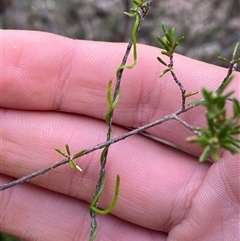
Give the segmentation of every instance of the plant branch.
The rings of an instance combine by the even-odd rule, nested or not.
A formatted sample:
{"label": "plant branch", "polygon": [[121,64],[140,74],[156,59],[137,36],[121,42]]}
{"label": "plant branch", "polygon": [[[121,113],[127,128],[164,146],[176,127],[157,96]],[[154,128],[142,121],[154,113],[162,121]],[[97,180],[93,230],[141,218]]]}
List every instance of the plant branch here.
{"label": "plant branch", "polygon": [[[111,98],[112,81],[110,81],[108,88],[108,98],[109,108],[106,115],[106,122],[108,126],[107,137],[106,141],[109,141],[113,136],[113,130],[112,125],[114,109],[118,101],[120,93],[120,86],[124,69],[129,69],[133,68],[136,64],[137,60],[137,50],[136,41],[137,35],[140,29],[141,25],[150,9],[151,4],[154,0],[150,0],[148,5],[145,1],[141,1],[137,3],[134,2],[134,8],[132,8],[130,13],[125,13],[129,16],[135,18],[135,22],[132,31],[132,36],[129,42],[121,64],[119,68],[117,69],[116,74],[116,83],[113,95],[113,98]],[[100,195],[104,187],[105,181],[105,167],[107,162],[108,150],[111,145],[107,145],[103,150],[100,160],[101,166],[99,177],[96,187],[92,202],[90,208],[91,223],[90,236],[89,240],[93,240],[96,234],[97,227],[96,216],[96,210],[99,214],[103,213],[99,210],[97,208]],[[134,62],[130,65],[126,65],[127,60],[131,50],[133,45],[133,52]],[[117,200],[116,196],[113,200]]]}
{"label": "plant branch", "polygon": [[[79,156],[77,152],[73,157],[74,160],[78,157],[83,156],[90,153],[103,148],[111,145],[127,138],[133,135],[138,134],[150,128],[163,123],[172,119],[176,119],[176,117],[185,112],[196,106],[194,105],[187,105],[185,109],[181,109],[171,114],[147,124],[137,128],[120,136],[112,138],[106,142],[100,143],[94,146],[89,148],[84,151],[80,151],[81,155]],[[69,159],[64,159],[60,161],[59,161],[54,164],[50,165],[50,166],[37,171],[30,174],[22,177],[14,181],[5,184],[1,186],[0,187],[0,191],[6,190],[7,189],[13,186],[23,183],[43,174],[69,162]]]}
{"label": "plant branch", "polygon": [[173,119],[174,119],[183,125],[188,129],[193,132],[196,136],[201,136],[201,132],[197,130],[192,126],[191,126],[186,122],[180,118],[176,115],[176,116],[173,117]]}
{"label": "plant branch", "polygon": [[186,108],[185,107],[186,101],[186,95],[185,97],[186,91],[183,85],[178,79],[174,71],[173,70],[173,55],[171,55],[170,58],[170,62],[169,66],[170,72],[175,82],[179,87],[181,92],[182,98],[182,109]]}

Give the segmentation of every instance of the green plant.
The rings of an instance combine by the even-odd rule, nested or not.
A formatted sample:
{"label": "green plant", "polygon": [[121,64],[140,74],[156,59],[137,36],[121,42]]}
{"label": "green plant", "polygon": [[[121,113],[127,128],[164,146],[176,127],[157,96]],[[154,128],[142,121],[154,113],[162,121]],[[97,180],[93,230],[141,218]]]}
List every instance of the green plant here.
{"label": "green plant", "polygon": [[[156,59],[167,68],[160,74],[160,78],[169,72],[172,76],[174,81],[179,87],[182,98],[181,108],[178,110],[155,121],[135,129],[119,137],[114,137],[112,123],[112,118],[120,96],[120,87],[122,78],[122,74],[124,70],[133,68],[137,63],[137,34],[143,21],[147,14],[153,1],[146,1],[138,0],[133,2],[133,7],[126,14],[130,17],[135,18],[130,42],[129,42],[121,64],[116,71],[116,81],[113,93],[113,80],[110,80],[107,90],[107,94],[108,108],[105,119],[107,127],[107,134],[106,141],[88,149],[84,149],[72,155],[67,143],[65,147],[67,152],[57,149],[55,150],[67,158],[49,167],[19,179],[11,183],[6,184],[0,187],[1,191],[17,184],[21,183],[46,172],[63,164],[69,163],[71,168],[75,168],[82,173],[83,169],[74,161],[76,159],[98,149],[103,149],[100,158],[100,164],[101,168],[93,199],[89,209],[91,219],[90,236],[89,240],[93,240],[97,232],[97,227],[96,214],[105,215],[112,211],[117,203],[120,185],[120,178],[117,174],[113,200],[109,207],[103,210],[98,207],[98,202],[104,189],[106,178],[106,172],[105,168],[108,155],[108,151],[111,145],[130,136],[141,132],[149,128],[170,120],[174,119],[197,135],[193,138],[187,140],[198,143],[205,148],[200,158],[200,162],[206,160],[210,157],[216,162],[219,158],[219,154],[220,148],[224,148],[228,150],[233,154],[239,152],[239,139],[235,136],[240,133],[240,125],[238,124],[240,113],[239,101],[235,99],[231,99],[232,92],[225,94],[224,91],[232,79],[231,75],[237,63],[239,63],[239,59],[235,60],[236,55],[238,48],[239,42],[233,52],[233,61],[223,60],[230,64],[228,74],[219,88],[215,91],[202,90],[204,99],[187,105],[185,100],[199,91],[192,91],[187,94],[183,84],[178,78],[174,68],[174,54],[178,46],[183,39],[182,37],[176,39],[174,27],[170,31],[164,23],[162,26],[164,37],[157,36],[163,49],[161,53],[169,58],[168,65],[160,56]],[[180,118],[181,114],[193,108],[198,105],[203,105],[206,109],[206,115],[208,126],[204,128],[198,128],[191,126]],[[232,101],[233,112],[232,116],[228,117],[226,109],[226,105],[228,101]],[[130,52],[133,47],[133,63],[129,65],[125,65]]]}
{"label": "green plant", "polygon": [[[218,58],[229,64],[229,70],[225,78],[222,83],[216,91],[209,91],[203,87],[202,92],[205,101],[194,101],[195,104],[204,106],[206,109],[206,119],[208,124],[207,128],[197,128],[201,133],[201,135],[197,137],[192,137],[188,138],[188,141],[198,143],[204,150],[199,160],[204,161],[211,157],[214,161],[218,161],[219,157],[220,149],[223,148],[229,151],[233,154],[238,153],[240,148],[240,139],[236,136],[240,134],[240,126],[239,122],[240,116],[240,102],[235,98],[230,98],[235,91],[231,91],[225,94],[224,92],[226,88],[230,83],[233,79],[232,73],[236,67],[237,64],[240,63],[240,59],[235,59],[240,43],[239,41],[235,47],[233,53],[231,62],[225,58],[221,57]],[[228,101],[232,101],[232,116],[228,117],[227,112],[226,106]]]}

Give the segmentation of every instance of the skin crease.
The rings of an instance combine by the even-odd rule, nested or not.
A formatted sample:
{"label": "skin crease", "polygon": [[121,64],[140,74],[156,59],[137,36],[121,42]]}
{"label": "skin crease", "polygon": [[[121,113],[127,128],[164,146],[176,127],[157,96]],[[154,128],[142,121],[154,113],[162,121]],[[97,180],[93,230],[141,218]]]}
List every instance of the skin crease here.
{"label": "skin crease", "polygon": [[[107,109],[106,90],[108,82],[111,78],[115,78],[115,72],[120,63],[127,44],[97,42],[74,40],[43,32],[1,30],[1,71],[0,112],[1,120],[0,185],[45,167],[61,159],[58,153],[53,150],[57,147],[63,149],[66,142],[70,145],[72,153],[105,141],[107,128],[103,120]],[[110,147],[106,172],[107,176],[106,188],[100,200],[100,208],[107,208],[113,196],[116,175],[120,174],[121,180],[119,198],[116,208],[108,216],[98,216],[99,229],[95,240],[194,241],[233,241],[239,236],[240,194],[240,175],[239,155],[232,156],[227,152],[222,153],[220,161],[212,165],[208,163],[200,164],[197,157],[172,148],[143,136],[137,135],[115,144]],[[90,224],[88,210],[99,173],[99,156],[102,151],[97,151],[76,160],[83,170],[82,173],[65,165],[21,185],[16,186],[0,193],[0,231],[15,235],[25,240],[88,240]],[[163,68],[155,59],[161,54],[159,49],[144,45],[138,45],[138,64],[134,69],[124,71],[120,100],[114,113],[114,135],[118,136],[126,132],[126,127],[136,127],[160,118],[180,108],[181,98],[178,88],[169,74],[160,79],[158,77]],[[227,73],[226,69],[193,60],[176,54],[174,60],[175,72],[188,91],[200,90],[202,86],[215,90]],[[201,152],[195,145],[186,143],[185,138],[193,134],[174,120],[148,130],[149,133],[177,144],[198,156]],[[198,107],[182,115],[183,120],[198,126],[204,126],[204,111]],[[233,81],[230,88],[235,90],[235,96],[239,99],[239,82]],[[239,73],[235,73],[235,80],[239,79]],[[189,99],[201,98],[199,94]]]}

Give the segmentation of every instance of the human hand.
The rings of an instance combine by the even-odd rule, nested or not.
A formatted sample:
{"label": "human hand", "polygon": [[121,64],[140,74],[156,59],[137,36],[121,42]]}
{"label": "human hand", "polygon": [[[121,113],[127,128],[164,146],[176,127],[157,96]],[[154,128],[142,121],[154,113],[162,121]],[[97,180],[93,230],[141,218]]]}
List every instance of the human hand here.
{"label": "human hand", "polygon": [[[115,77],[115,72],[121,61],[127,44],[104,43],[72,40],[51,34],[38,32],[2,30],[1,39],[2,46],[1,73],[1,140],[0,185],[50,165],[61,158],[54,148],[63,148],[66,142],[70,145],[72,153],[93,146],[106,139],[106,125],[103,121],[107,110],[106,90],[109,80]],[[102,208],[106,208],[112,199],[116,174],[120,174],[121,182],[118,202],[112,214],[97,217],[99,224],[96,240],[125,240],[204,241],[218,240],[231,241],[238,237],[239,231],[240,194],[239,189],[239,155],[233,156],[226,152],[222,153],[220,161],[211,165],[209,163],[199,164],[198,158],[142,136],[137,135],[110,146],[106,173],[107,179],[106,187],[98,205]],[[89,240],[90,220],[88,210],[99,174],[99,150],[76,160],[83,169],[82,173],[65,165],[51,171],[26,183],[1,192],[0,230],[28,240]],[[124,71],[120,101],[114,113],[114,135],[118,136],[126,132],[126,127],[137,127],[162,117],[179,109],[181,105],[180,91],[169,75],[158,78],[163,67],[155,60],[160,54],[160,50],[153,47],[138,45],[138,63],[135,69]],[[176,73],[188,91],[199,90],[204,86],[210,89],[217,88],[226,74],[225,69],[176,55],[174,60]],[[185,138],[193,134],[175,121],[170,121],[147,131],[153,135],[172,142],[199,156],[201,150],[194,145],[185,142]],[[200,126],[204,125],[204,112],[200,106],[182,115],[189,124]],[[239,84],[233,81],[231,88],[239,92]]]}

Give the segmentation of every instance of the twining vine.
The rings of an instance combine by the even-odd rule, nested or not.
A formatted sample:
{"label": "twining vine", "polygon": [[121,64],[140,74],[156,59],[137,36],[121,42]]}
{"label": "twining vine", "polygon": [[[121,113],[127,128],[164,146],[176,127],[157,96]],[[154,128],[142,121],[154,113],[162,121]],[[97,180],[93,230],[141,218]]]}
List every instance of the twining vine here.
{"label": "twining vine", "polygon": [[[116,81],[113,93],[113,79],[108,82],[107,94],[108,108],[105,119],[107,126],[107,136],[106,141],[88,149],[84,149],[72,155],[68,144],[65,145],[66,151],[58,149],[55,150],[66,158],[48,167],[25,176],[14,181],[0,186],[0,191],[5,190],[15,185],[28,181],[33,178],[64,164],[69,163],[71,168],[75,168],[82,173],[82,169],[74,160],[98,149],[103,149],[100,158],[100,172],[93,198],[89,211],[91,217],[90,234],[89,241],[93,241],[97,233],[97,225],[96,214],[104,215],[110,213],[116,206],[119,194],[120,184],[120,176],[117,174],[113,200],[109,207],[103,210],[98,208],[98,203],[105,186],[106,176],[105,166],[106,166],[109,147],[113,144],[135,134],[140,133],[152,127],[163,123],[170,120],[176,120],[185,127],[193,132],[195,136],[187,138],[187,141],[197,143],[204,149],[199,159],[200,162],[211,159],[218,162],[220,149],[223,148],[229,151],[233,154],[239,153],[240,147],[240,139],[236,136],[240,134],[240,101],[232,97],[233,91],[225,93],[226,88],[233,79],[233,73],[240,62],[240,58],[236,58],[240,43],[237,43],[233,52],[232,59],[228,60],[222,56],[218,58],[229,64],[228,72],[221,84],[215,91],[209,91],[203,88],[202,93],[204,98],[186,105],[186,98],[196,94],[199,90],[194,90],[186,94],[186,90],[174,71],[174,54],[177,47],[184,38],[183,36],[176,39],[174,27],[169,30],[165,24],[161,24],[164,35],[163,37],[158,36],[157,38],[162,48],[161,54],[169,57],[169,65],[160,57],[156,58],[166,69],[160,73],[160,78],[169,72],[175,82],[179,87],[182,98],[181,108],[178,110],[157,120],[130,131],[118,137],[114,137],[112,124],[114,111],[120,97],[120,86],[124,69],[132,69],[137,63],[137,35],[142,23],[147,15],[154,0],[133,0],[133,6],[130,11],[124,13],[135,20],[132,29],[131,39],[129,42],[121,64],[116,71]],[[207,127],[195,127],[190,125],[180,118],[181,114],[193,108],[198,105],[205,106],[206,112]],[[232,101],[232,115],[227,117],[226,102]],[[126,64],[129,53],[133,47],[133,63],[128,65]]]}

